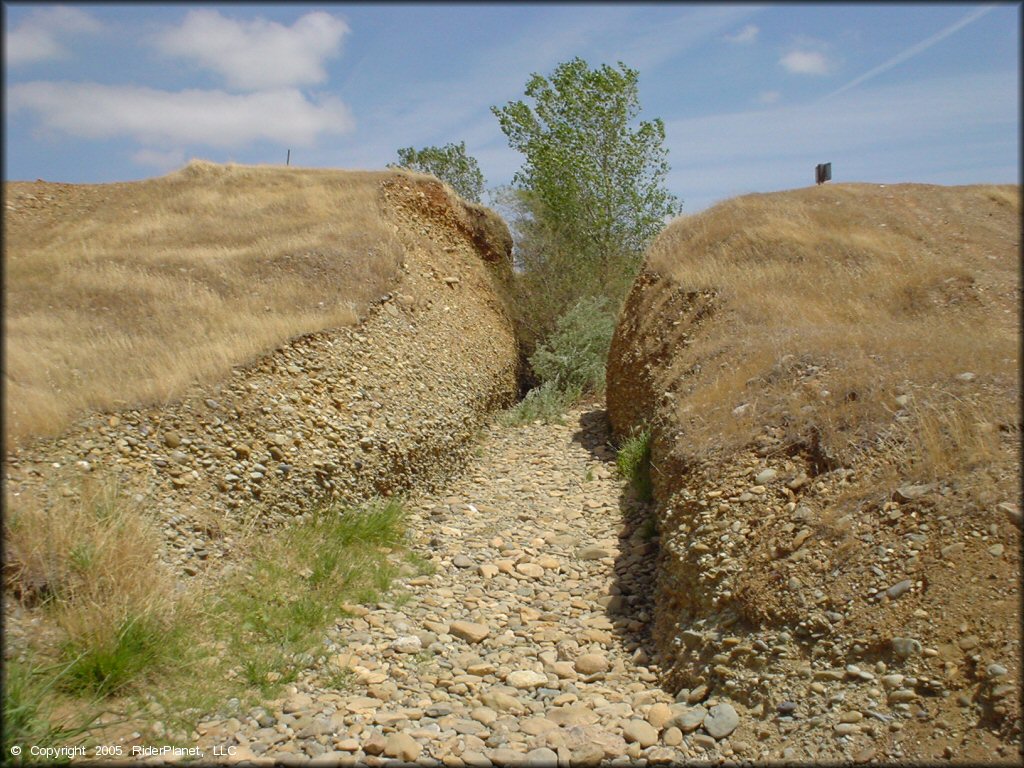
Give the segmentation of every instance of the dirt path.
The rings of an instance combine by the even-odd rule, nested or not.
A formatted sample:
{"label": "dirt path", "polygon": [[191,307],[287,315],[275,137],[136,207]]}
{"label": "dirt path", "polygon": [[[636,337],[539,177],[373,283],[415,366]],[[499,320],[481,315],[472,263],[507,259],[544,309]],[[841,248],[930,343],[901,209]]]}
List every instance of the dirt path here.
{"label": "dirt path", "polygon": [[[233,759],[293,759],[365,764],[390,759],[449,765],[585,763],[608,759],[677,762],[688,757],[735,754],[745,745],[729,743],[731,708],[702,702],[711,713],[702,728],[682,736],[683,717],[700,709],[677,703],[657,685],[657,672],[649,666],[644,638],[655,546],[643,524],[647,513],[617,478],[603,410],[569,412],[565,425],[490,426],[471,469],[443,495],[413,499],[410,517],[412,547],[436,565],[434,574],[405,579],[408,596],[339,621],[325,640],[323,654],[280,699],[260,709],[200,724],[198,744],[208,755],[235,747]],[[351,668],[353,684],[345,691],[328,684],[331,663]]]}

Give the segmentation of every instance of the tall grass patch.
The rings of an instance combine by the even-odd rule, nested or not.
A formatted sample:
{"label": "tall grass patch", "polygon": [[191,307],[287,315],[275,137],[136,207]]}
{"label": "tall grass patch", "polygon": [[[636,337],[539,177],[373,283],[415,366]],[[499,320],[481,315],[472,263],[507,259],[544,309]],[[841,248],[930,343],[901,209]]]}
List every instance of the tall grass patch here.
{"label": "tall grass patch", "polygon": [[159,560],[160,536],[146,510],[145,499],[110,476],[99,475],[80,478],[60,475],[45,494],[28,499],[7,492],[4,526],[4,587],[33,616],[34,632],[16,648],[5,647],[4,692],[4,749],[7,754],[12,744],[48,746],[78,745],[93,737],[99,715],[113,697],[136,695],[155,683],[181,658],[188,602],[177,598],[173,578]]}
{"label": "tall grass patch", "polygon": [[62,676],[62,686],[85,693],[106,695],[139,681],[171,658],[178,629],[178,605],[171,575],[159,561],[160,535],[133,493],[111,477],[90,478],[80,481],[80,492],[67,497],[56,488],[50,504],[29,503],[19,498],[8,498],[8,514],[5,524],[5,585],[26,605],[39,605],[61,632],[61,659],[69,665]]}

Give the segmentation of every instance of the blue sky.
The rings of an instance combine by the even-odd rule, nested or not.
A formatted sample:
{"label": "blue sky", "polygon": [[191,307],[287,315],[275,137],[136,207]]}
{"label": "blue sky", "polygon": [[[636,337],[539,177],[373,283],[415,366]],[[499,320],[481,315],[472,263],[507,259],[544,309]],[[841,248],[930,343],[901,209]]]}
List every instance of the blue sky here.
{"label": "blue sky", "polygon": [[520,98],[531,73],[550,74],[559,63],[579,55],[592,66],[620,61],[639,71],[642,118],[663,118],[672,169],[667,184],[692,214],[727,196],[809,186],[817,163],[832,162],[834,181],[965,183],[1020,183],[1020,4],[991,5],[511,4],[116,5],[5,3],[5,179],[89,183],[139,179],[165,174],[195,157],[219,162],[284,163],[288,148],[296,166],[375,169],[397,160],[397,149],[465,141],[491,187],[510,182],[523,158],[509,148],[489,107]]}

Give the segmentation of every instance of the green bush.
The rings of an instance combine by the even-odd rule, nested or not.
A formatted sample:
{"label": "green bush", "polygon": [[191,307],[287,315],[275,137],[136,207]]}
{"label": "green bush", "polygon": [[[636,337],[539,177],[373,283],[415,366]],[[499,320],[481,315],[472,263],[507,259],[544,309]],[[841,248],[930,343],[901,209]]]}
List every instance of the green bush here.
{"label": "green bush", "polygon": [[630,482],[639,498],[649,502],[652,498],[652,489],[650,472],[651,462],[651,441],[652,433],[649,427],[635,433],[623,442],[618,451],[616,461],[619,474]]}
{"label": "green bush", "polygon": [[575,391],[586,394],[603,392],[605,384],[605,367],[616,319],[605,297],[587,297],[580,300],[566,313],[558,319],[554,332],[540,343],[529,361],[533,370],[543,383],[550,383],[563,393]]}

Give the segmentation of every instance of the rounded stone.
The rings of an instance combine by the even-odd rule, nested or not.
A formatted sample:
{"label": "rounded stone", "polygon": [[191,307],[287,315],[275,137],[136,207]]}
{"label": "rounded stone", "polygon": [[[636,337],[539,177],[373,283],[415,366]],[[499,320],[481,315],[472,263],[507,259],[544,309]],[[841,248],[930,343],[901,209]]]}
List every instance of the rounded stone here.
{"label": "rounded stone", "polygon": [[505,682],[515,688],[524,690],[536,688],[547,683],[547,676],[543,674],[530,670],[516,670],[507,675]]}
{"label": "rounded stone", "polygon": [[649,747],[657,743],[658,739],[658,730],[649,723],[643,720],[633,719],[628,722],[623,730],[623,735],[627,743],[637,743],[643,748]]}
{"label": "rounded stone", "polygon": [[668,722],[672,715],[670,707],[666,704],[662,702],[658,702],[651,706],[647,714],[646,720],[655,728],[660,729]]}
{"label": "rounded stone", "polygon": [[717,740],[723,739],[735,730],[739,723],[739,717],[736,711],[730,704],[723,702],[710,708],[703,722],[704,729]]}
{"label": "rounded stone", "polygon": [[922,645],[920,641],[912,638],[900,637],[892,637],[891,644],[894,654],[899,657],[906,659],[921,653]]}
{"label": "rounded stone", "polygon": [[708,713],[706,709],[702,706],[688,707],[683,711],[672,718],[668,724],[679,728],[683,734],[689,733],[699,728],[704,721]]}
{"label": "rounded stone", "polygon": [[422,641],[417,635],[409,635],[407,636],[401,636],[392,641],[391,646],[394,651],[401,653],[414,653],[419,652],[422,648]]}
{"label": "rounded stone", "polygon": [[610,665],[605,655],[596,653],[588,653],[577,658],[575,664],[575,668],[578,673],[587,675],[605,672],[609,669]]}

